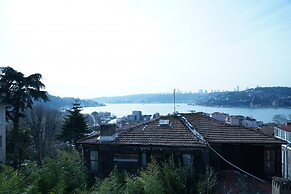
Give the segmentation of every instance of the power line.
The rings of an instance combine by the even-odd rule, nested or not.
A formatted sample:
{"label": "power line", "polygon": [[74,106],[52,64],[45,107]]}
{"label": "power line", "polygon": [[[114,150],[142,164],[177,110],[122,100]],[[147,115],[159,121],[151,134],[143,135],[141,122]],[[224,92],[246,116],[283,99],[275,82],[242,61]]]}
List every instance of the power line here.
{"label": "power line", "polygon": [[185,117],[181,116],[182,115],[178,113],[174,114],[180,119],[181,122],[185,124],[188,129],[190,129],[190,130],[194,136],[198,138],[198,139],[204,143],[218,156],[224,161],[233,167],[242,172],[248,175],[261,182],[265,182],[265,181],[246,171],[237,166],[226,159],[213,148],[210,145],[207,140],[205,140],[201,134],[193,127]]}

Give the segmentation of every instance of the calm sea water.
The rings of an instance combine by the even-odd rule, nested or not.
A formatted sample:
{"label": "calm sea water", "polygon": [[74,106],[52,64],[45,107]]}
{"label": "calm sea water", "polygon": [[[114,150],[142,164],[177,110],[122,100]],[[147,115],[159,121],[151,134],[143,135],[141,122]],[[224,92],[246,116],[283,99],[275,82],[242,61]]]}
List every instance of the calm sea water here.
{"label": "calm sea water", "polygon": [[[291,109],[279,108],[275,109],[271,108],[225,108],[215,107],[195,106],[184,104],[176,104],[176,110],[181,113],[187,113],[192,111],[201,112],[211,113],[216,112],[222,112],[227,113],[231,115],[236,115],[251,116],[256,119],[265,123],[267,122],[271,122],[274,115],[278,114],[291,115]],[[142,111],[143,115],[149,114],[151,115],[158,112],[162,115],[166,115],[170,113],[170,114],[174,112],[173,104],[167,103],[162,103],[158,104],[106,104],[106,106],[98,107],[89,107],[83,108],[83,113],[89,114],[95,111],[100,112],[110,112],[118,117],[126,116],[132,113],[132,111],[138,110]]]}

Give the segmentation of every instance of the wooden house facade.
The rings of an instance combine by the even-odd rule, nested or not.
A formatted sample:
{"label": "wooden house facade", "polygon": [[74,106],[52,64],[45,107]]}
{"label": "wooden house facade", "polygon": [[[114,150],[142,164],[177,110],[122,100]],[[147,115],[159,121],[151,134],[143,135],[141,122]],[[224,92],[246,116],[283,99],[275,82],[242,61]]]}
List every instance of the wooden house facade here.
{"label": "wooden house facade", "polygon": [[261,178],[269,178],[273,176],[281,176],[281,146],[285,142],[265,134],[258,130],[235,127],[221,124],[202,113],[192,113],[190,114],[180,114],[164,116],[159,118],[145,123],[116,130],[114,124],[102,125],[100,133],[85,138],[77,142],[77,146],[81,148],[86,166],[91,173],[101,176],[105,176],[109,174],[113,168],[124,170],[133,173],[137,173],[139,169],[145,167],[153,156],[158,162],[162,162],[172,159],[176,164],[191,165],[195,168],[196,172],[203,173],[210,166],[217,170],[235,169],[210,149],[210,146],[226,159],[235,165]]}
{"label": "wooden house facade", "polygon": [[[220,123],[202,113],[196,113],[194,114],[184,114],[183,116],[189,121],[214,149],[226,159],[238,167],[262,179],[270,179],[274,176],[281,176],[281,145],[287,143],[264,133],[259,129],[252,129],[241,127],[236,127],[229,125]],[[218,170],[238,170],[233,167],[221,159],[218,155],[211,151],[209,155],[209,165]]]}

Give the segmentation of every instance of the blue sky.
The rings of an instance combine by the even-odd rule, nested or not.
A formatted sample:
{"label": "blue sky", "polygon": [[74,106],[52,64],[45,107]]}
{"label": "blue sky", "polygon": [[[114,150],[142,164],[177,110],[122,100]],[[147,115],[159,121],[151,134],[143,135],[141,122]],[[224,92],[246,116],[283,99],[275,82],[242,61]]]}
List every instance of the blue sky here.
{"label": "blue sky", "polygon": [[193,1],[156,1],[120,0],[116,1],[78,0],[0,0],[0,66],[11,66],[27,75],[36,72],[43,74],[43,81],[49,93],[60,96],[70,96],[84,98],[143,93],[171,92],[174,88],[184,91],[197,91],[201,89],[233,90],[237,85],[241,88],[261,86],[291,86],[290,74],[291,70],[291,2],[287,0],[283,1],[264,0],[238,1]]}

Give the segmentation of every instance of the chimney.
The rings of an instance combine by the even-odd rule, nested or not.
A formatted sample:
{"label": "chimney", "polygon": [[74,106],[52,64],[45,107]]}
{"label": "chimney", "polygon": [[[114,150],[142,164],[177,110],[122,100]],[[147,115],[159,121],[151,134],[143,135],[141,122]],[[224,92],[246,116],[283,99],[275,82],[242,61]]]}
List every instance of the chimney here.
{"label": "chimney", "polygon": [[160,119],[159,122],[159,126],[169,126],[170,124],[170,120]]}
{"label": "chimney", "polygon": [[98,140],[104,142],[109,141],[113,141],[115,140],[117,136],[116,131],[116,124],[101,124],[100,127],[100,137],[99,135]]}

